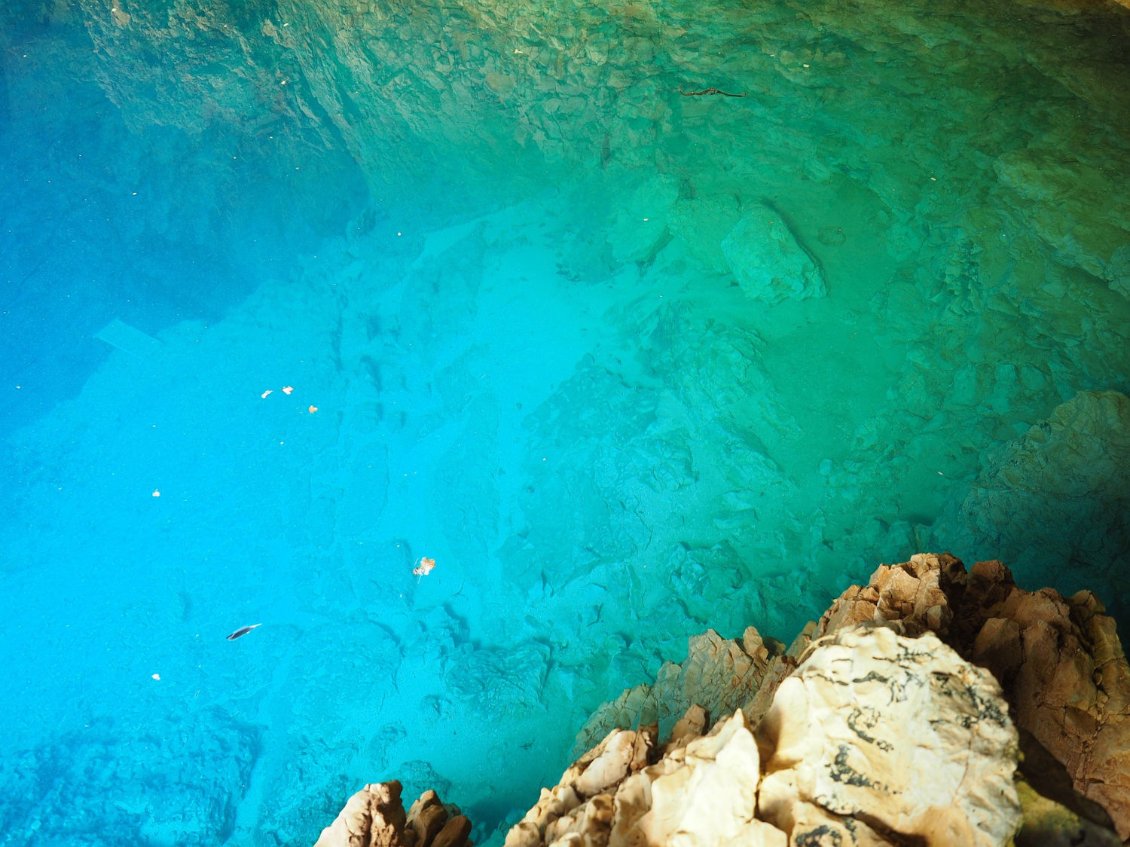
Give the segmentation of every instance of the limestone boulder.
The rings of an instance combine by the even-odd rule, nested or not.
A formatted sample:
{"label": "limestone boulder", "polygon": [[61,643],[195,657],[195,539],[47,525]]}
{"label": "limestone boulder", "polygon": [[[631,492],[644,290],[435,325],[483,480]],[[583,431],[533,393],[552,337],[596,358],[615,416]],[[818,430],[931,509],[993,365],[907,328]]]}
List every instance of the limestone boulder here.
{"label": "limestone boulder", "polygon": [[626,801],[633,796],[650,799],[650,803],[626,802],[616,804],[609,846],[643,844],[666,845],[747,845],[751,847],[784,847],[787,842],[784,832],[756,817],[756,798],[760,772],[759,753],[754,737],[740,711],[717,725],[711,733],[672,751],[658,764],[637,776],[637,784],[622,787]]}
{"label": "limestone boulder", "polygon": [[322,832],[314,847],[359,847],[372,844],[391,845],[403,844],[407,817],[401,801],[402,786],[397,780],[384,783],[368,784],[350,798],[335,820]]}
{"label": "limestone boulder", "polygon": [[[792,656],[804,651],[815,640],[860,622],[878,622],[910,634],[934,632],[966,659],[989,670],[1001,684],[1020,732],[1026,773],[1033,787],[1052,799],[1078,809],[1080,815],[1100,826],[1113,826],[1123,840],[1130,839],[1130,670],[1114,622],[1091,592],[1082,591],[1067,599],[1052,589],[1029,591],[1017,587],[1008,568],[998,561],[977,562],[969,572],[959,560],[947,554],[917,554],[905,563],[879,566],[867,585],[848,588],[819,620],[789,648]],[[1061,772],[1062,779],[1050,779],[1053,770]]]}
{"label": "limestone boulder", "polygon": [[1006,845],[1020,824],[1019,805],[1013,778],[1019,741],[998,682],[986,671],[969,664],[931,633],[910,639],[882,626],[846,629],[818,642],[793,675],[781,683],[772,706],[758,730],[758,739],[767,758],[758,802],[759,815],[790,835],[790,843],[834,843],[830,839],[861,845],[921,843],[981,845]]}
{"label": "limestone boulder", "polygon": [[621,730],[614,731],[567,769],[553,789],[543,788],[538,801],[506,836],[505,847],[528,847],[553,843],[570,834],[583,835],[587,843],[607,843],[607,836],[611,823],[611,799],[622,782],[648,765],[655,747],[656,733],[653,728],[643,728],[639,731]]}

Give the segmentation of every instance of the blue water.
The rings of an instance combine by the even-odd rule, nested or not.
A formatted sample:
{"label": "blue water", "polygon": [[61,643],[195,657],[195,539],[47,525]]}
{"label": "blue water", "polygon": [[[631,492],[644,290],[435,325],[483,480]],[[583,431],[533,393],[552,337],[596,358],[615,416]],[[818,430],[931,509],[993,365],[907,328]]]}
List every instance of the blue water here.
{"label": "blue water", "polygon": [[[570,9],[290,4],[113,7],[77,0],[50,8],[17,3],[0,12],[0,393],[0,668],[0,845],[269,845],[310,843],[360,785],[392,777],[461,805],[487,840],[555,781],[590,710],[685,654],[686,638],[709,627],[736,637],[747,624],[787,641],[847,585],[923,549],[1005,559],[1025,587],[1092,588],[1125,625],[1130,543],[1130,407],[1130,369],[1130,14],[1120,7],[862,7],[679,3]],[[777,240],[780,265],[743,276],[743,252]],[[823,280],[824,292],[797,290],[799,261]]]}

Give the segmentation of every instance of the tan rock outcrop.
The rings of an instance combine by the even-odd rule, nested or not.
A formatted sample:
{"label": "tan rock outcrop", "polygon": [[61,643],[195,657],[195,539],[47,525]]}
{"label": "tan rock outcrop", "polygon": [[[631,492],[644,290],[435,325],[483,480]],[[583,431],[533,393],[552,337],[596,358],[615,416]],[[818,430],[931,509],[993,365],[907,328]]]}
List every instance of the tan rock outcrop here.
{"label": "tan rock outcrop", "polygon": [[506,837],[506,847],[669,845],[782,845],[827,837],[863,845],[903,844],[916,838],[939,844],[1004,845],[1020,823],[1015,783],[1017,738],[998,684],[987,671],[972,666],[930,633],[916,639],[873,626],[845,629],[810,647],[797,671],[780,685],[767,716],[755,732],[741,709],[716,723],[707,736],[694,735],[706,722],[705,710],[692,706],[663,752],[655,743],[655,729],[616,730],[563,774],[562,778]]}
{"label": "tan rock outcrop", "polygon": [[827,838],[860,845],[901,844],[921,839],[930,844],[1005,845],[1019,824],[1019,807],[1014,781],[1018,740],[999,686],[990,673],[965,661],[930,632],[916,639],[898,635],[892,629],[878,626],[843,629],[816,643],[795,673],[784,680],[756,734],[767,758],[759,796],[759,815],[790,834],[791,843],[824,843]]}
{"label": "tan rock outcrop", "polygon": [[508,833],[504,847],[534,847],[538,845],[598,845],[616,847],[631,845],[747,845],[751,847],[783,847],[788,842],[783,832],[755,817],[756,793],[760,772],[758,747],[740,711],[716,725],[711,733],[669,750],[663,757],[649,766],[643,753],[654,752],[654,730],[612,732],[594,751],[567,770],[553,790],[543,790],[540,802]]}
{"label": "tan rock outcrop", "polygon": [[[591,734],[599,727],[632,726],[662,714],[664,697],[682,706],[691,703],[721,703],[739,693],[738,703],[751,726],[757,726],[781,685],[815,641],[859,624],[880,625],[911,638],[932,632],[967,660],[990,671],[1001,685],[1018,728],[1025,761],[1026,774],[1034,790],[1085,820],[1096,833],[1113,826],[1123,840],[1130,839],[1130,671],[1112,620],[1089,591],[1066,598],[1049,589],[1032,592],[1017,588],[1007,567],[998,561],[979,562],[967,573],[963,564],[951,555],[920,554],[903,563],[879,566],[865,586],[852,586],[798,636],[786,653],[770,650],[755,664],[741,645],[765,643],[753,628],[725,648],[716,633],[709,633],[709,650],[694,641],[683,665],[665,665],[653,686],[638,686],[595,713],[584,731]],[[700,717],[707,728],[725,712],[703,711]]]}
{"label": "tan rock outcrop", "polygon": [[[756,817],[757,786],[760,779],[760,760],[756,742],[740,711],[717,725],[712,733],[671,751],[658,763],[634,778],[634,783],[625,783],[615,796],[618,800],[609,845],[655,844],[748,845],[752,847],[783,847],[787,842],[784,833]],[[649,795],[650,804],[641,801]]]}
{"label": "tan rock outcrop", "polygon": [[402,786],[397,780],[367,785],[351,797],[332,824],[324,829],[314,847],[465,847],[469,845],[470,821],[453,806],[444,806],[435,791],[425,791],[406,814],[401,800]]}
{"label": "tan rock outcrop", "polygon": [[1062,765],[1078,794],[1104,808],[1122,839],[1130,840],[1130,672],[1112,618],[1102,614],[1102,607],[1091,592],[1081,592],[1068,599],[1051,590],[1028,592],[1013,586],[1009,572],[999,562],[978,563],[970,573],[971,600],[989,600],[976,608],[975,620],[983,620],[966,654],[971,660],[990,669],[1003,684],[1017,724]]}
{"label": "tan rock outcrop", "polygon": [[1130,672],[1114,623],[1091,592],[1081,592],[1068,599],[1048,588],[1032,592],[1017,587],[1008,568],[999,561],[978,562],[968,574],[959,560],[949,555],[918,554],[904,564],[879,566],[866,587],[853,586],[838,597],[807,638],[817,638],[848,624],[871,620],[910,634],[933,630],[968,660],[989,670],[1001,683],[1018,727],[1025,733],[1025,747],[1034,743],[1044,747],[1067,773],[1076,792],[1105,809],[1122,839],[1130,839]]}
{"label": "tan rock outcrop", "polygon": [[402,786],[397,780],[385,783],[369,784],[352,796],[332,824],[323,830],[314,847],[360,847],[364,845],[390,845],[402,843],[407,819],[401,800]]}
{"label": "tan rock outcrop", "polygon": [[[741,641],[728,641],[712,631],[693,640],[685,663],[664,665],[654,685],[634,688],[594,716],[584,733],[621,720],[639,729],[615,728],[576,761],[507,835],[504,847],[656,847],[660,845],[782,845],[807,843],[993,845],[1072,844],[1105,845],[1130,840],[1130,672],[1112,621],[1089,591],[1065,599],[1053,590],[1020,590],[1000,561],[978,562],[969,572],[950,555],[920,554],[901,564],[879,566],[866,586],[851,586],[784,651],[748,628]],[[471,825],[429,791],[404,815],[398,782],[369,786],[353,797],[316,846],[387,844],[414,847],[455,847],[465,843]],[[658,725],[676,704],[687,708],[662,745]],[[1023,777],[1017,776],[1019,750],[1023,750]]]}
{"label": "tan rock outcrop", "polygon": [[625,779],[645,769],[655,752],[656,732],[654,728],[644,728],[638,731],[616,730],[566,770],[558,784],[552,789],[542,789],[538,802],[507,835],[505,847],[527,847],[552,842],[570,832],[580,834],[592,840],[597,832],[604,831],[606,840],[611,817],[606,813],[612,794]]}
{"label": "tan rock outcrop", "polygon": [[930,631],[944,638],[948,635],[954,614],[952,595],[964,582],[965,570],[960,561],[951,556],[916,555],[906,563],[879,566],[866,586],[852,586],[837,598],[816,624],[814,630],[806,637],[803,633],[793,645],[793,651],[803,646],[808,638],[817,638],[860,623],[880,623],[912,637]]}

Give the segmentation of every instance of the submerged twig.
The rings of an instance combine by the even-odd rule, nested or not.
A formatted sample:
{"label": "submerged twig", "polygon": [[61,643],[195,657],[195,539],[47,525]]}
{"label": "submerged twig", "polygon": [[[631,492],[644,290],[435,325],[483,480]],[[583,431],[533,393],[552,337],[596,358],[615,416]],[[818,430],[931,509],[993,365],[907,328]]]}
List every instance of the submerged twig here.
{"label": "submerged twig", "polygon": [[700,96],[719,95],[729,97],[746,97],[747,93],[732,93],[724,91],[714,87],[711,87],[700,90],[692,91],[684,91],[680,90],[680,94],[684,96]]}

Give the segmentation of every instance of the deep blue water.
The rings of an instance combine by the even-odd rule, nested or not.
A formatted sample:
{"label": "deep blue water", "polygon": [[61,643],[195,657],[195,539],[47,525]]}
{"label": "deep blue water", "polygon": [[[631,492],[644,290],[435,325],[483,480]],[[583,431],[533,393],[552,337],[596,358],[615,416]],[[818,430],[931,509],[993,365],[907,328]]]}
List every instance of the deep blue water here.
{"label": "deep blue water", "polygon": [[1091,588],[1125,624],[1130,514],[1130,152],[1127,11],[1112,6],[1081,13],[1034,5],[990,13],[966,5],[848,13],[836,6],[667,5],[543,13],[561,30],[555,42],[523,6],[499,32],[483,35],[460,7],[414,10],[396,71],[377,41],[390,32],[370,3],[347,28],[318,4],[229,7],[199,1],[194,19],[156,3],[112,20],[102,7],[13,5],[2,14],[0,94],[0,615],[0,726],[0,844],[270,845],[311,843],[351,793],[367,782],[399,777],[409,797],[430,786],[468,811],[485,840],[555,780],[589,711],[684,654],[687,637],[711,627],[734,638],[749,624],[786,641],[852,582],[922,549],[1005,559],[1024,587]]}

